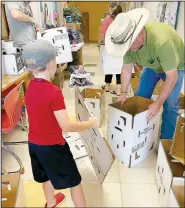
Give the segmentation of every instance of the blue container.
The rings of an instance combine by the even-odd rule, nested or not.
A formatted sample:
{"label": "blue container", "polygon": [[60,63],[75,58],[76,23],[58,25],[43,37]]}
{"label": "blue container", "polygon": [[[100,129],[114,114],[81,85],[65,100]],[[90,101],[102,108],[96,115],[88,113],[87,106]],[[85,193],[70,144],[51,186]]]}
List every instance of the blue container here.
{"label": "blue container", "polygon": [[71,16],[66,16],[66,21],[67,23],[71,23],[72,19]]}

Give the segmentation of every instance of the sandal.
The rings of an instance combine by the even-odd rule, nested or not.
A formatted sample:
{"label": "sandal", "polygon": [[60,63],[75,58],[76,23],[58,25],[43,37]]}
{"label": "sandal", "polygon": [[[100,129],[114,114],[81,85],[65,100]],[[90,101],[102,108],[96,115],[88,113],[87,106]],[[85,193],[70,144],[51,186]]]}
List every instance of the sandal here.
{"label": "sandal", "polygon": [[[105,90],[105,86],[106,85],[102,86],[102,89]],[[109,92],[109,90],[106,90],[106,92]]]}
{"label": "sandal", "polygon": [[116,96],[120,96],[120,94],[118,94],[113,90],[114,91],[110,91],[110,93],[116,95]]}

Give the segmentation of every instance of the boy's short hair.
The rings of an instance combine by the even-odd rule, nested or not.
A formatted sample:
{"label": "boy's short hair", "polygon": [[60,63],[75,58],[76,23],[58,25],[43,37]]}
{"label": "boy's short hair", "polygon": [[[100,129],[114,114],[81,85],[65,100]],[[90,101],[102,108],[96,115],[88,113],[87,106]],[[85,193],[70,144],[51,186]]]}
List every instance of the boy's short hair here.
{"label": "boy's short hair", "polygon": [[36,40],[32,42],[29,42],[23,49],[23,53],[22,51],[24,61],[27,69],[35,73],[35,72],[44,71],[47,67],[48,64],[53,60],[54,60],[57,55],[57,53],[55,47],[47,41],[41,40]]}

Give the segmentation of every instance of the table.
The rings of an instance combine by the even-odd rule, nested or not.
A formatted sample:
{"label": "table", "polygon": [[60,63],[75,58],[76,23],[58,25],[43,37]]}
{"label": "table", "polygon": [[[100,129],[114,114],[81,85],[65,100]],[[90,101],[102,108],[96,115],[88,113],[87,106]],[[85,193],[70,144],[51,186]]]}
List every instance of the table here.
{"label": "table", "polygon": [[84,45],[84,42],[82,42],[74,45],[71,45],[71,48],[72,52],[76,52],[80,50],[80,48],[81,50]]}
{"label": "table", "polygon": [[4,75],[4,77],[2,79],[2,87],[1,91],[4,91],[10,87],[14,84],[18,84],[22,81],[24,81],[24,86],[25,90],[27,89],[29,82],[32,78],[32,74],[28,71],[26,71],[19,75]]}

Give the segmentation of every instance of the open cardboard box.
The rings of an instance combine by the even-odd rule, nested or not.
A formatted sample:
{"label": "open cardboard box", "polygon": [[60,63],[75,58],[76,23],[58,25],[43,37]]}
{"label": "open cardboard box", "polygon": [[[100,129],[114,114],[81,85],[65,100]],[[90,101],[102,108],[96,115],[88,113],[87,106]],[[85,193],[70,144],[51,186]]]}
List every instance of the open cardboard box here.
{"label": "open cardboard box", "polygon": [[184,184],[181,180],[180,184],[179,181],[175,181],[174,184],[171,189],[169,198],[168,203],[168,207],[185,207],[185,199],[183,198],[185,198],[184,194],[185,196],[185,189]]}
{"label": "open cardboard box", "polygon": [[81,92],[82,96],[85,100],[89,109],[94,117],[96,117],[100,122],[100,126],[102,123],[104,118],[105,108],[105,96],[104,91],[103,89],[93,88],[86,88]]}
{"label": "open cardboard box", "polygon": [[[164,82],[161,79],[157,84],[154,90],[152,95],[152,99],[155,101],[157,98],[162,88],[160,87],[162,86]],[[135,92],[136,92],[139,81],[139,79],[137,78],[132,78],[131,81],[132,93],[131,93],[134,97]],[[180,109],[185,109],[185,98],[184,93],[183,95],[180,91],[179,97],[179,101]]]}
{"label": "open cardboard box", "polygon": [[185,183],[184,176],[185,167],[180,163],[174,160],[169,153],[171,148],[172,142],[171,140],[161,140],[160,142],[158,155],[156,171],[156,184],[158,191],[159,200],[161,208],[162,207],[167,207],[169,196],[169,192],[170,194],[171,187],[176,181],[180,181],[181,183]]}
{"label": "open cardboard box", "polygon": [[147,121],[146,116],[148,109],[149,105],[150,105],[154,102],[151,100],[136,96],[127,99],[122,106],[120,102],[114,103],[109,105],[108,128],[108,142],[111,148],[117,159],[121,161],[124,165],[128,167],[132,167],[136,165],[142,161],[147,158],[154,149],[155,143],[154,136],[153,132],[155,131],[157,118],[159,116],[155,116],[155,117],[149,121]]}
{"label": "open cardboard box", "polygon": [[170,152],[171,156],[180,162],[185,165],[185,148],[184,135],[185,121],[184,114],[178,117],[177,122],[176,128],[173,140],[172,145]]}

